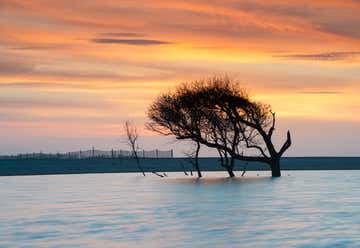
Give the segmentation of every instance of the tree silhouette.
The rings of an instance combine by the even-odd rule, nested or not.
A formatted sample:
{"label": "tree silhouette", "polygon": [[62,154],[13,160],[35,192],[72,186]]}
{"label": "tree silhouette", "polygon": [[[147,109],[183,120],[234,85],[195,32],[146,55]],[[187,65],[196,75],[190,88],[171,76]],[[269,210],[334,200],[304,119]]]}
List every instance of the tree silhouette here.
{"label": "tree silhouette", "polygon": [[275,114],[269,105],[253,101],[249,97],[245,90],[237,83],[232,81],[226,77],[215,77],[209,79],[184,83],[173,92],[162,95],[155,100],[148,110],[148,116],[151,120],[147,125],[150,129],[164,135],[174,135],[178,140],[189,139],[209,147],[217,149],[219,153],[221,164],[227,169],[229,176],[233,177],[234,161],[236,159],[244,161],[253,161],[266,163],[270,165],[273,177],[277,177],[281,176],[280,167],[280,158],[291,145],[291,138],[289,130],[286,141],[278,152],[272,141],[272,137],[275,130],[276,118]]}

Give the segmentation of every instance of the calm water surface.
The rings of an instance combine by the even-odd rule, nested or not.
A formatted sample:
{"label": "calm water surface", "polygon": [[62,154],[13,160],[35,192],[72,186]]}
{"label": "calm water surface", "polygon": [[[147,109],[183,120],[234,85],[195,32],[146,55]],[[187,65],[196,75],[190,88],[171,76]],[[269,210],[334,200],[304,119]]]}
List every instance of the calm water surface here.
{"label": "calm water surface", "polygon": [[241,179],[227,179],[224,173],[205,173],[205,179],[196,180],[179,173],[169,173],[169,178],[161,178],[151,174],[144,178],[138,174],[92,174],[14,177],[0,177],[0,247],[253,247],[360,247],[360,171],[292,171],[283,173],[283,177],[276,179],[269,178],[266,172],[251,172]]}

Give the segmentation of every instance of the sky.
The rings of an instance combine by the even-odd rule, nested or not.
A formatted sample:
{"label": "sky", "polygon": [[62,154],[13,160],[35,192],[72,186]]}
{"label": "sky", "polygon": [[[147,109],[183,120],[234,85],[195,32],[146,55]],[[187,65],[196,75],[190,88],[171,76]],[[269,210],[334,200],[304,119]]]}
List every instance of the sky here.
{"label": "sky", "polygon": [[[181,82],[225,74],[238,81],[249,91],[252,99],[270,104],[277,115],[278,124],[275,140],[279,145],[285,138],[286,130],[291,130],[294,144],[286,156],[360,156],[360,97],[360,1],[354,0],[283,1],[217,0],[171,1],[163,0],[114,1],[86,0],[82,1],[18,0],[0,0],[0,154],[27,152],[52,152],[84,149],[94,147],[101,149],[124,148],[123,121],[132,120],[140,131],[142,149],[175,149],[175,154],[180,157],[190,144],[175,143],[173,138],[163,138],[144,129],[148,105],[161,93],[169,91]],[[202,156],[211,155],[211,151],[204,150]]]}

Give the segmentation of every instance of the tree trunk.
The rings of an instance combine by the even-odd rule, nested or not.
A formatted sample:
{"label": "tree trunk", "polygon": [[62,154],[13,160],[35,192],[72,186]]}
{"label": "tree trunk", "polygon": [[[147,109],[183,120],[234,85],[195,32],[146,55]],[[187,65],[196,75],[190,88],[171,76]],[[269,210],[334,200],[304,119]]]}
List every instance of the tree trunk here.
{"label": "tree trunk", "polygon": [[270,165],[272,173],[272,177],[279,177],[281,176],[280,163],[280,159],[273,159],[270,163]]}
{"label": "tree trunk", "polygon": [[140,171],[142,172],[143,176],[146,176],[144,171],[141,165],[138,157],[136,151],[135,153],[135,157],[137,165]]}
{"label": "tree trunk", "polygon": [[140,166],[140,162],[137,160],[138,167],[143,175],[144,176],[146,176],[144,171],[141,165]]}
{"label": "tree trunk", "polygon": [[202,174],[198,165],[195,166],[195,167],[197,171],[198,177],[199,178],[203,177],[202,176]]}
{"label": "tree trunk", "polygon": [[195,167],[197,171],[198,177],[199,178],[203,177],[202,176],[202,175],[199,165],[199,158],[198,160],[200,148],[200,144],[201,143],[197,142],[197,145],[195,157]]}
{"label": "tree trunk", "polygon": [[228,167],[226,167],[227,173],[228,171],[229,177],[233,178],[231,177],[235,177],[235,175],[232,168]]}
{"label": "tree trunk", "polygon": [[230,161],[230,166],[232,169],[233,170],[235,166],[235,160],[233,156],[231,156]]}

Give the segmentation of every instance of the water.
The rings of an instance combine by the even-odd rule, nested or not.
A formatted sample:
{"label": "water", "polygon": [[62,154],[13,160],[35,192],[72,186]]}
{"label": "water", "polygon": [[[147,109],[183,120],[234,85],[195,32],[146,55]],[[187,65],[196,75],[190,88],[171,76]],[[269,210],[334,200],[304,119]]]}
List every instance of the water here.
{"label": "water", "polygon": [[180,173],[169,173],[169,178],[161,178],[151,174],[144,178],[138,174],[93,174],[14,177],[0,177],[0,247],[253,247],[360,247],[360,171],[291,171],[283,173],[283,177],[276,179],[269,178],[266,172],[250,172],[242,179],[227,179],[224,173],[204,173],[206,178],[199,180],[192,179]]}

